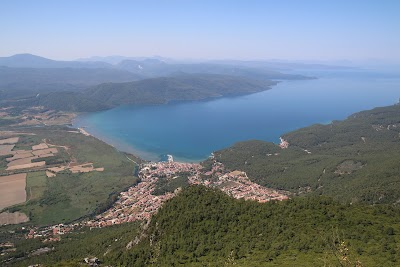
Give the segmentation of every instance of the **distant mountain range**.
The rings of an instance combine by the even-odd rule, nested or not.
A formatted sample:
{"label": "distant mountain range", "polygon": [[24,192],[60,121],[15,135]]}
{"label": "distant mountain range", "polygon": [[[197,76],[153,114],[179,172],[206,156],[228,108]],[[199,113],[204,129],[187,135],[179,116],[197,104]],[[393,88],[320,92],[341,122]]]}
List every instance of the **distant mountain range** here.
{"label": "distant mountain range", "polygon": [[133,60],[124,60],[116,65],[117,68],[125,70],[148,77],[171,76],[183,73],[192,73],[190,74],[198,73],[215,74],[228,75],[241,76],[249,78],[263,79],[266,80],[270,79],[287,80],[292,80],[309,79],[311,78],[302,75],[286,74],[273,70],[265,68],[246,67],[239,65],[218,64],[208,63],[197,63],[175,64],[166,63],[166,62],[155,59],[146,59],[141,61]]}
{"label": "distant mountain range", "polygon": [[73,111],[91,111],[114,107],[123,104],[160,104],[175,101],[197,100],[229,95],[253,93],[268,89],[275,84],[272,80],[282,80],[311,79],[312,77],[294,74],[287,74],[261,66],[240,64],[240,62],[224,63],[179,63],[159,57],[149,58],[125,59],[121,57],[105,58],[112,61],[121,60],[117,65],[99,61],[57,61],[29,54],[20,54],[12,56],[0,58],[0,105],[43,105],[50,108]]}
{"label": "distant mountain range", "polygon": [[105,62],[116,65],[125,60],[142,61],[148,59],[156,59],[171,64],[208,64],[231,65],[254,68],[262,68],[278,70],[309,69],[340,69],[353,68],[356,64],[351,61],[347,60],[326,61],[306,60],[298,60],[294,61],[273,59],[274,60],[197,60],[193,59],[179,60],[159,56],[143,57],[129,57],[116,55],[114,56],[96,56],[85,58],[80,58],[76,61],[87,62]]}
{"label": "distant mountain range", "polygon": [[[115,73],[118,70],[128,71],[147,78],[165,76],[172,76],[182,73],[206,73],[213,74],[236,75],[261,79],[305,79],[310,78],[301,75],[285,74],[279,72],[273,69],[283,69],[282,65],[273,64],[262,62],[222,61],[199,63],[175,63],[171,60],[159,57],[147,58],[127,58],[118,56],[110,57],[96,57],[93,59],[105,60],[109,62],[113,62],[116,64],[111,64],[106,62],[89,60],[90,61],[57,61],[29,54],[19,54],[8,57],[0,57],[0,66],[12,68],[44,68],[48,69],[52,68],[101,69],[113,69]],[[297,67],[303,67],[306,65],[296,64]],[[288,69],[288,63],[284,66]]]}
{"label": "distant mountain range", "polygon": [[0,57],[0,66],[3,66],[15,68],[112,68],[111,64],[104,62],[95,62],[91,61],[89,62],[69,61],[59,61],[53,60],[38,56],[30,54],[18,54],[8,57]]}
{"label": "distant mountain range", "polygon": [[115,65],[125,60],[133,60],[142,61],[146,59],[155,59],[160,60],[166,62],[174,62],[174,60],[169,58],[165,58],[160,56],[144,57],[129,57],[123,56],[116,55],[112,56],[96,56],[85,58],[80,58],[75,61],[86,62],[100,62],[98,61],[105,62]]}

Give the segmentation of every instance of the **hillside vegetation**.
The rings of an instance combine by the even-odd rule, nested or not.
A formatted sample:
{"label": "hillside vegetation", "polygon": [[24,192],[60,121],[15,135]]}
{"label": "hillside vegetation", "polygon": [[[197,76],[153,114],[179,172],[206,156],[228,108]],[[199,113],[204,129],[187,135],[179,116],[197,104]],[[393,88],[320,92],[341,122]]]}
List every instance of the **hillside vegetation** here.
{"label": "hillside vegetation", "polygon": [[231,147],[215,153],[216,160],[221,161],[228,169],[246,171],[250,179],[262,185],[275,188],[289,190],[295,193],[305,193],[329,195],[339,200],[351,202],[382,203],[397,203],[400,199],[400,130],[400,105],[394,105],[354,114],[344,121],[335,121],[327,125],[314,125],[286,134],[282,137],[290,143],[289,148],[283,150],[274,144],[261,141],[249,141],[238,143]]}
{"label": "hillside vegetation", "polygon": [[14,100],[10,100],[6,103],[11,106],[16,106],[19,108],[26,108],[33,107],[42,106],[48,109],[60,111],[77,112],[91,112],[103,110],[110,108],[110,106],[99,101],[94,100],[88,97],[84,93],[63,91],[61,92],[48,92],[29,97],[25,97],[22,99]]}

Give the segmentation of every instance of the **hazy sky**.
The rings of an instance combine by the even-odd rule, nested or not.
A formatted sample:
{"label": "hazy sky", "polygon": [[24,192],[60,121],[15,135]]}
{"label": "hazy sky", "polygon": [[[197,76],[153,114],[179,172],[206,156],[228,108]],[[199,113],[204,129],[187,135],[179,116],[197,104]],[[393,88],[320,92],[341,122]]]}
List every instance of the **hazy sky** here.
{"label": "hazy sky", "polygon": [[72,59],[97,55],[151,56],[156,55],[177,58],[240,59],[301,59],[324,60],[347,59],[354,60],[371,58],[400,60],[400,0],[278,0],[153,0],[131,1],[117,0],[113,1],[89,0],[0,0],[0,56],[7,56],[18,53],[30,53],[56,59]]}

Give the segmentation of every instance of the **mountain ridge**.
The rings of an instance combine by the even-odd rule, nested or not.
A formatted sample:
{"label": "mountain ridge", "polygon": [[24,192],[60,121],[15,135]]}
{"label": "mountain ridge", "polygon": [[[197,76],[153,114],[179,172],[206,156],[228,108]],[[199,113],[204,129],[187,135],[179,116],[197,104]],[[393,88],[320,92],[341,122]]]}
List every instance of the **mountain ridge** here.
{"label": "mountain ridge", "polygon": [[0,57],[0,66],[30,68],[68,68],[66,67],[75,68],[112,68],[111,64],[104,62],[97,61],[91,62],[66,61],[60,61],[54,60],[39,56],[27,53],[22,54],[17,54],[7,57]]}
{"label": "mountain ridge", "polygon": [[84,92],[88,97],[113,106],[124,104],[162,104],[174,101],[192,101],[231,95],[253,93],[269,89],[271,86],[276,84],[276,82],[270,81],[262,81],[231,76],[211,74],[187,74],[171,77],[166,77],[152,78],[139,81],[124,83],[106,83],[90,88]]}

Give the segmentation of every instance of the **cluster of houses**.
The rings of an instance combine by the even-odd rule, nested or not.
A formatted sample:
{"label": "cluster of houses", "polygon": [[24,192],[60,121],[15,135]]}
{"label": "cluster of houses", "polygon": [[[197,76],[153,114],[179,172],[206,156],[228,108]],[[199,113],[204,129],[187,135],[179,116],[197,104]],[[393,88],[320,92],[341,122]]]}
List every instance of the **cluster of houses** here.
{"label": "cluster of houses", "polygon": [[127,191],[120,194],[120,197],[111,208],[102,214],[98,215],[95,219],[87,222],[86,225],[90,227],[102,227],[140,220],[146,220],[150,219],[151,215],[155,213],[164,202],[173,196],[171,193],[159,196],[152,195],[151,193],[155,188],[157,178],[147,177],[143,177],[141,182]]}
{"label": "cluster of houses", "polygon": [[82,225],[78,223],[72,224],[64,224],[60,223],[62,224],[58,224],[46,227],[39,228],[35,227],[29,229],[29,233],[26,236],[27,239],[38,238],[43,238],[42,242],[44,243],[51,242],[60,241],[62,235],[67,234],[71,232],[77,228],[81,227]]}
{"label": "cluster of houses", "polygon": [[287,193],[261,186],[253,182],[251,182],[246,173],[241,171],[227,171],[222,163],[218,162],[214,158],[214,162],[211,171],[204,173],[207,179],[203,179],[198,176],[193,176],[188,179],[191,184],[202,184],[206,186],[215,187],[227,194],[237,199],[255,200],[262,203],[274,200],[283,200],[288,199]]}
{"label": "cluster of houses", "polygon": [[158,210],[165,201],[173,197],[176,193],[166,193],[162,195],[153,195],[152,193],[156,186],[157,179],[165,179],[172,178],[179,173],[185,172],[194,174],[198,173],[201,168],[199,164],[182,163],[170,161],[166,162],[150,163],[144,165],[139,172],[139,177],[141,182],[125,191],[120,194],[119,198],[109,210],[99,215],[93,220],[86,222],[86,226],[93,227],[102,227],[107,226],[140,220],[149,220],[152,215]]}
{"label": "cluster of houses", "polygon": [[289,143],[281,137],[280,138],[280,145],[279,143],[280,148],[285,149],[289,147]]}

